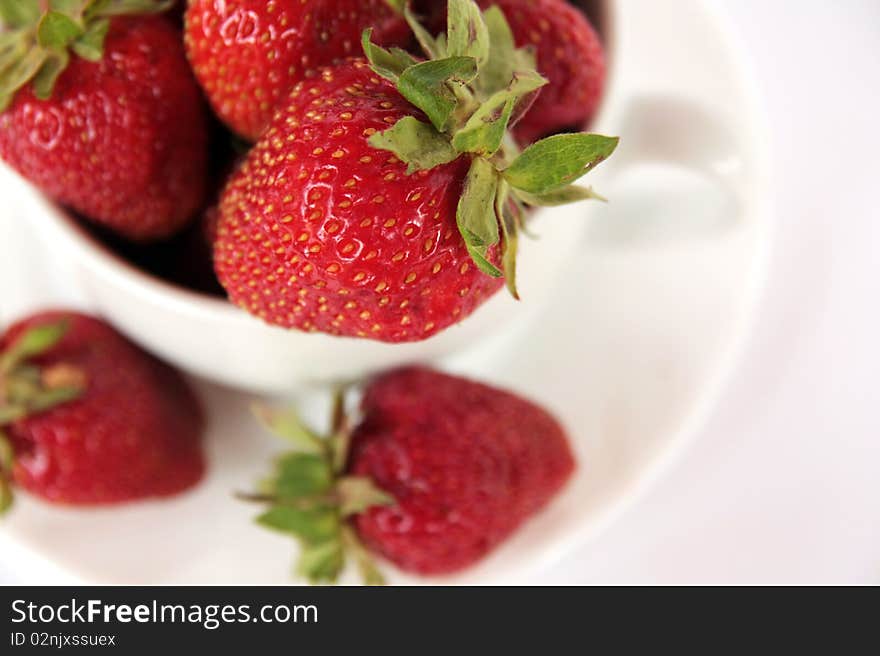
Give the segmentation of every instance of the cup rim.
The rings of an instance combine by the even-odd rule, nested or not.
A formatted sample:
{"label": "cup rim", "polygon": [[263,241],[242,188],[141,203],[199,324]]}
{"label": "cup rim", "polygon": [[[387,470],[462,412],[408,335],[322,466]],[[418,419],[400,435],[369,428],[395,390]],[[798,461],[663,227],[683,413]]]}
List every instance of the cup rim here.
{"label": "cup rim", "polygon": [[62,239],[65,244],[76,251],[79,262],[98,272],[102,279],[109,280],[122,289],[163,304],[175,306],[176,310],[192,314],[204,313],[216,316],[218,312],[226,320],[248,319],[247,315],[226,299],[217,298],[166,280],[140,268],[98,240],[87,228],[54,202],[34,190],[34,201],[40,203],[42,211],[34,213],[36,221],[41,221],[56,238]]}

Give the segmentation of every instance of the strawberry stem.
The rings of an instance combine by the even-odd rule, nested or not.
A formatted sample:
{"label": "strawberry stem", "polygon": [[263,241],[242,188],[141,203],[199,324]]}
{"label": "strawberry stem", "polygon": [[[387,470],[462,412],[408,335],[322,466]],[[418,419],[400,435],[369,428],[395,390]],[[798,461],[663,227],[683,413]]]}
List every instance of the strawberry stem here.
{"label": "strawberry stem", "polygon": [[32,327],[21,335],[0,357],[0,426],[16,421],[78,398],[86,388],[87,382],[84,373],[76,367],[62,363],[55,364],[42,370],[27,363],[33,358],[44,355],[58,345],[69,327],[64,321]]}
{"label": "strawberry stem", "polygon": [[[58,345],[69,328],[66,320],[32,327],[19,336],[13,344],[0,354],[0,428],[78,398],[86,388],[87,382],[82,371],[76,367],[62,363],[53,365],[42,370],[28,362],[33,358],[45,355]],[[12,478],[14,450],[8,436],[0,429],[0,515],[8,510],[13,503]]]}
{"label": "strawberry stem", "polygon": [[295,450],[278,457],[274,475],[267,481],[262,491],[253,493],[236,493],[235,498],[245,502],[263,504],[268,509],[256,519],[263,526],[296,537],[301,547],[297,570],[312,582],[335,581],[345,565],[346,554],[351,556],[361,573],[364,583],[371,585],[380,584],[384,581],[349,523],[349,519],[375,506],[394,504],[394,498],[378,488],[368,477],[345,475],[353,424],[346,410],[347,385],[337,387],[334,393],[329,435],[321,436],[306,426],[294,412],[270,409],[263,406],[254,406],[255,413],[263,425],[293,444]]}
{"label": "strawberry stem", "polygon": [[14,452],[11,441],[7,435],[0,429],[0,515],[4,514],[12,505],[14,498],[11,481],[14,461]]}

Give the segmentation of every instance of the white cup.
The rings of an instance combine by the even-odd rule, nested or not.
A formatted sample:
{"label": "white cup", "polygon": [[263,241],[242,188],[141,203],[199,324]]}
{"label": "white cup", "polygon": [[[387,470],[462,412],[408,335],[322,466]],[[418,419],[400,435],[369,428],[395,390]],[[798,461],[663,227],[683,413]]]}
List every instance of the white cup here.
{"label": "white cup", "polygon": [[[54,282],[46,281],[48,304],[75,304],[104,317],[136,342],[173,364],[192,373],[222,383],[259,392],[283,393],[306,381],[357,377],[378,369],[412,362],[431,360],[487,346],[487,341],[537,318],[547,289],[564,282],[566,265],[579,252],[592,204],[586,203],[537,211],[530,227],[541,238],[522,242],[518,276],[523,301],[515,302],[502,290],[465,320],[424,342],[397,345],[299,332],[268,326],[225,300],[204,295],[171,284],[142,271],[110,251],[71,218],[4,166],[0,166],[0,188],[5,199],[12,201],[0,216],[0,230],[14,231],[20,245],[17,253],[5,253],[7,267],[17,257],[19,275],[31,278],[44,275],[50,267],[54,272]],[[628,25],[638,26],[638,1],[620,0],[616,2],[584,2],[597,23],[606,44],[609,67],[605,98],[591,130],[608,134],[618,134],[623,120],[632,121],[633,93],[621,71],[618,49]],[[671,138],[668,144],[646,146],[677,150],[668,157],[689,156],[684,145]],[[589,185],[606,180],[616,157],[592,174]],[[686,117],[690,109],[679,107],[674,110],[682,132],[693,123]],[[30,241],[21,239],[21,231],[29,231]]]}

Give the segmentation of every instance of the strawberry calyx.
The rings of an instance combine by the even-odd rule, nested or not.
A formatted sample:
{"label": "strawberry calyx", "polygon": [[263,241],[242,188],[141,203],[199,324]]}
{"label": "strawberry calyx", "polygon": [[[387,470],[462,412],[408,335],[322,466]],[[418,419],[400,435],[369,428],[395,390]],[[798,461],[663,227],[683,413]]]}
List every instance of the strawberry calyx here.
{"label": "strawberry calyx", "polygon": [[402,16],[407,4],[407,0],[385,0],[386,5],[387,5],[397,14]]}
{"label": "strawberry calyx", "polygon": [[171,0],[0,0],[0,111],[5,110],[18,90],[31,82],[36,97],[43,100],[50,98],[56,80],[70,63],[71,53],[92,62],[99,61],[103,55],[103,47],[111,19],[116,16],[157,13],[167,10],[175,3]]}
{"label": "strawberry calyx", "polygon": [[340,388],[334,398],[332,425],[328,435],[323,436],[306,426],[295,412],[259,405],[254,408],[254,414],[269,431],[285,439],[294,448],[277,458],[273,474],[261,483],[257,492],[237,494],[240,500],[261,504],[268,507],[256,520],[262,526],[295,537],[300,543],[301,549],[296,572],[313,583],[335,582],[345,566],[347,555],[354,560],[364,582],[369,585],[383,585],[384,579],[349,522],[350,518],[374,506],[394,504],[394,499],[376,486],[368,477],[345,475],[353,425],[345,412],[346,388]]}
{"label": "strawberry calyx", "polygon": [[31,363],[31,359],[43,355],[57,345],[67,331],[66,321],[33,327],[24,333],[0,355],[0,513],[8,510],[13,500],[11,485],[14,451],[10,440],[2,430],[3,426],[45,411],[78,398],[86,388],[87,383],[85,375],[81,370],[68,364],[60,363],[41,368]]}
{"label": "strawberry calyx", "polygon": [[400,93],[426,116],[428,123],[411,116],[400,119],[392,128],[371,136],[369,143],[376,148],[392,152],[408,166],[408,173],[430,169],[465,156],[471,158],[471,165],[457,209],[457,225],[469,253],[480,270],[493,277],[504,277],[511,294],[516,298],[516,256],[519,232],[523,230],[526,206],[553,206],[590,199],[605,200],[589,188],[571,185],[610,156],[618,146],[618,138],[586,133],[559,134],[536,142],[520,152],[509,131],[528,110],[547,80],[538,73],[533,48],[516,48],[512,31],[501,9],[495,5],[483,12],[473,0],[448,0],[447,32],[433,37],[406,3],[402,11],[428,59],[421,61],[400,48],[385,49],[371,42],[371,29],[363,33],[362,46],[374,72],[394,83]]}

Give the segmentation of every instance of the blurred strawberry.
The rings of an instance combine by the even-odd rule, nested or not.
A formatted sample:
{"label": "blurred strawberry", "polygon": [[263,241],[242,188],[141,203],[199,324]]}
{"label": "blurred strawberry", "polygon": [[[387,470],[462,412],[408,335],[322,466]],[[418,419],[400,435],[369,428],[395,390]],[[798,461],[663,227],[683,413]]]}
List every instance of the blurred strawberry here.
{"label": "blurred strawberry", "polygon": [[199,210],[206,192],[206,116],[198,88],[186,62],[178,30],[161,16],[132,16],[120,15],[164,8],[165,4],[148,0],[134,4],[126,0],[83,0],[58,4],[59,9],[41,11],[39,3],[0,3],[0,17],[7,27],[0,56],[0,138],[0,156],[52,198],[126,238],[138,241],[162,239],[180,230]]}
{"label": "blurred strawberry", "polygon": [[10,482],[51,502],[80,505],[104,504],[177,494],[196,484],[205,470],[201,446],[204,420],[198,399],[177,372],[136,347],[102,321],[72,312],[53,311],[34,315],[10,327],[0,339],[0,490],[7,506],[11,499]]}
{"label": "blurred strawberry", "polygon": [[423,368],[406,368],[386,373],[368,383],[361,404],[361,420],[352,428],[345,418],[341,399],[337,399],[332,437],[324,441],[300,423],[294,414],[263,409],[259,414],[268,427],[297,444],[299,451],[280,457],[276,471],[261,494],[244,497],[271,505],[258,521],[264,526],[296,536],[304,544],[299,570],[313,581],[334,580],[343,567],[346,550],[355,557],[368,583],[382,581],[365,549],[381,554],[401,568],[423,574],[447,574],[475,564],[495,548],[528,519],[547,505],[571,476],[575,464],[562,427],[545,410],[509,392]]}

